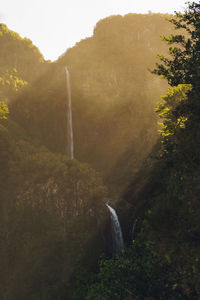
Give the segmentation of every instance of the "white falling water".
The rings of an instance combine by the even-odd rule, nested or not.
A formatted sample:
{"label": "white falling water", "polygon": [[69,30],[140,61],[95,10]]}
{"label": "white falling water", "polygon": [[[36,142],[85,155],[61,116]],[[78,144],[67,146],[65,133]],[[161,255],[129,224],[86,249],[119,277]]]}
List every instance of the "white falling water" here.
{"label": "white falling water", "polygon": [[136,225],[138,220],[139,219],[135,219],[134,223],[133,224],[131,237],[133,241],[134,238]]}
{"label": "white falling water", "polygon": [[72,118],[72,113],[71,96],[70,79],[69,71],[68,70],[66,66],[65,69],[66,73],[66,77],[67,95],[68,104],[67,109],[67,154],[71,160],[72,159],[74,158],[74,152],[73,139],[73,135]]}
{"label": "white falling water", "polygon": [[121,228],[118,218],[118,217],[115,210],[106,203],[106,205],[108,208],[110,212],[111,218],[113,241],[114,245],[113,246],[115,252],[124,246],[124,243]]}

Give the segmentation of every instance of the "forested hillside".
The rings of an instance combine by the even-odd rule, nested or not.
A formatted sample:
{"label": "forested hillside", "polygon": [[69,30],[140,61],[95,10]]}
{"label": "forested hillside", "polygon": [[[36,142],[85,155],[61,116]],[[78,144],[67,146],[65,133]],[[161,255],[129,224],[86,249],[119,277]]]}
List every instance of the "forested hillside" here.
{"label": "forested hillside", "polygon": [[[160,34],[170,34],[170,26],[163,15],[156,14],[142,15],[131,14],[124,16],[113,16],[100,21],[95,28],[93,36],[80,42],[74,47],[68,50],[55,62],[51,64],[45,63],[46,71],[34,83],[31,90],[26,90],[23,96],[20,96],[20,101],[16,100],[12,106],[11,117],[23,126],[32,137],[38,139],[51,150],[64,154],[66,150],[66,83],[64,67],[68,67],[71,79],[75,157],[81,161],[87,162],[102,173],[106,181],[116,181],[115,188],[121,184],[121,178],[114,169],[121,169],[129,177],[136,172],[144,159],[150,151],[157,138],[157,121],[154,111],[155,104],[159,99],[159,95],[166,92],[167,84],[150,73],[156,61],[156,55],[160,51],[165,53],[167,49],[160,39]],[[125,162],[132,165],[129,170],[123,168]],[[26,113],[26,118],[22,117],[24,109]],[[131,156],[128,163],[125,157]]]}
{"label": "forested hillside", "polygon": [[[0,277],[0,298],[4,300],[99,299],[163,300],[188,299],[196,300],[200,298],[199,265],[200,232],[199,213],[199,139],[199,71],[200,61],[199,52],[200,4],[192,4],[183,15],[178,15],[170,22],[165,19],[173,16],[159,14],[112,16],[99,21],[96,25],[93,36],[77,43],[73,48],[69,49],[55,62],[45,61],[42,55],[30,40],[22,38],[2,24],[0,26],[0,267],[2,271]],[[112,253],[111,219],[105,204],[109,200],[118,211],[126,246],[116,254]],[[71,85],[75,160],[67,157],[67,92],[65,66],[69,69]],[[161,36],[170,36],[164,43]],[[158,53],[164,54],[158,60]],[[162,126],[157,124],[159,118]],[[136,224],[135,232],[132,224]]]}
{"label": "forested hillside", "polygon": [[[35,46],[28,39],[23,39],[17,34],[9,30],[5,25],[1,25],[0,37],[1,41],[0,58],[1,62],[0,93],[0,198],[0,268],[5,271],[0,274],[0,299],[42,299],[65,298],[70,296],[73,285],[72,279],[76,270],[76,266],[84,265],[94,270],[99,255],[107,249],[102,233],[104,229],[107,215],[104,209],[103,202],[107,192],[98,173],[87,164],[69,160],[67,155],[50,152],[44,145],[39,132],[49,124],[39,124],[39,118],[35,118],[39,130],[32,136],[30,128],[34,126],[33,114],[37,109],[37,104],[42,104],[42,98],[32,98],[27,108],[24,103],[29,101],[29,96],[35,89],[39,81],[42,87],[41,77],[47,76],[51,63],[45,61]],[[26,126],[26,121],[29,127],[21,127],[19,122]],[[86,257],[86,248],[91,255]],[[20,119],[18,124],[13,116]],[[28,118],[31,112],[33,118]],[[45,115],[46,106],[43,111]],[[32,106],[33,110],[29,111]]]}
{"label": "forested hillside", "polygon": [[[79,280],[79,284],[75,294],[74,299],[174,299],[192,299],[196,300],[200,298],[200,283],[199,279],[200,269],[199,259],[200,243],[199,200],[200,158],[199,141],[200,107],[199,68],[200,64],[199,55],[200,3],[189,4],[184,14],[177,14],[170,22],[178,29],[182,29],[181,34],[177,31],[164,39],[169,44],[169,56],[160,55],[160,63],[157,63],[154,73],[163,76],[171,86],[166,94],[158,104],[156,110],[161,122],[161,141],[155,146],[151,155],[144,163],[139,172],[124,194],[121,206],[124,228],[128,240],[133,239],[132,243],[111,259],[102,259],[99,265],[99,272],[95,274],[90,274],[86,280],[82,276]],[[134,220],[138,220],[137,229],[131,237],[130,231],[133,229],[128,221],[127,215],[133,226]],[[123,207],[126,202],[130,203],[134,209],[125,213]]]}
{"label": "forested hillside", "polygon": [[[119,168],[123,173],[129,172],[122,167],[131,163],[130,171],[131,174],[139,168],[142,162],[151,149],[157,138],[156,134],[157,122],[153,109],[160,94],[165,93],[167,87],[165,82],[154,76],[150,72],[156,62],[156,55],[160,51],[165,53],[167,49],[160,39],[160,35],[170,33],[170,26],[166,21],[167,15],[152,14],[146,15],[129,14],[124,16],[112,16],[100,21],[95,27],[93,37],[79,42],[74,48],[70,49],[58,60],[58,64],[68,65],[72,75],[72,94],[74,90],[74,124],[76,132],[81,134],[75,141],[78,156],[82,160],[87,161],[106,174],[106,180],[117,181],[116,187],[120,182]],[[84,134],[81,133],[84,127]],[[128,155],[128,161],[125,160]]]}

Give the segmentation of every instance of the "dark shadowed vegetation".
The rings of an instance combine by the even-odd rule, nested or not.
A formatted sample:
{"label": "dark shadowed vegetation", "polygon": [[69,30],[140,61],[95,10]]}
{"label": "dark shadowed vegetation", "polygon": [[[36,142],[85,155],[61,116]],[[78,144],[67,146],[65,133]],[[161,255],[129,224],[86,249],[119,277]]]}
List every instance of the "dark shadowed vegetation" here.
{"label": "dark shadowed vegetation", "polygon": [[[200,100],[200,3],[188,4],[184,14],[173,16],[159,14],[112,16],[99,21],[95,27],[93,36],[77,43],[75,47],[68,49],[56,62],[45,61],[42,55],[30,40],[22,38],[3,24],[0,25],[0,256],[0,299],[7,300],[95,299],[166,300],[198,300],[200,296],[200,263],[199,259],[200,243],[199,199],[200,161],[200,138],[199,134]],[[109,199],[117,210],[122,226],[126,247],[113,256],[110,250],[111,231],[108,211],[104,204]],[[67,98],[65,66],[69,68],[71,79],[75,159],[71,160],[66,156],[67,140]],[[136,217],[138,221],[133,235],[132,229]],[[160,36],[164,36],[165,42],[161,41]]]}

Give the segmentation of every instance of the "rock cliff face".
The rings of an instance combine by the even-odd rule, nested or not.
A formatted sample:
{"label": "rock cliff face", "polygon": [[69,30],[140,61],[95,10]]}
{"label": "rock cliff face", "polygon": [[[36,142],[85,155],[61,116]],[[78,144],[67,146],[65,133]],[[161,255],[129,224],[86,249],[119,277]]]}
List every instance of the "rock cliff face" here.
{"label": "rock cliff face", "polygon": [[68,67],[71,79],[73,124],[74,134],[74,154],[77,159],[88,163],[101,172],[108,183],[113,186],[113,190],[124,185],[138,170],[157,140],[157,121],[154,111],[155,104],[159,99],[160,95],[165,93],[166,85],[163,81],[157,78],[149,71],[155,64],[157,53],[166,53],[166,48],[159,38],[161,34],[168,35],[170,31],[169,24],[165,20],[165,16],[157,14],[142,15],[131,14],[124,16],[113,16],[100,21],[96,26],[93,37],[80,41],[75,47],[68,50],[54,63],[42,62],[42,70],[35,80],[31,87],[27,88],[12,105],[12,116],[30,135],[55,152],[65,153],[66,145],[66,105],[67,97],[64,67]]}
{"label": "rock cliff face", "polygon": [[70,49],[58,59],[57,63],[61,66],[68,65],[71,74],[75,141],[75,150],[79,159],[88,162],[106,174],[108,178],[116,173],[113,169],[118,167],[118,162],[122,162],[127,155],[134,149],[131,168],[137,169],[143,160],[150,151],[157,138],[156,132],[157,128],[157,121],[154,112],[154,107],[161,94],[165,92],[166,84],[150,73],[149,69],[153,69],[157,53],[166,53],[166,48],[160,39],[160,34],[169,35],[171,26],[165,20],[163,15],[156,14],[142,15],[130,14],[125,16],[114,16],[104,19],[97,23],[92,37],[81,41],[74,47]]}

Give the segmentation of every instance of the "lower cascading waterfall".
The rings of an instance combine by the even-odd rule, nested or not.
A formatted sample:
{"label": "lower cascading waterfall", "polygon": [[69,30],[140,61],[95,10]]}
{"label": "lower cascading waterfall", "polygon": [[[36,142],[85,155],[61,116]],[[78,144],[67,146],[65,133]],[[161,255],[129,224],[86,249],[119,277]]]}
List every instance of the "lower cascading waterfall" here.
{"label": "lower cascading waterfall", "polygon": [[118,217],[115,210],[110,206],[109,206],[108,203],[104,204],[108,207],[110,213],[111,219],[112,232],[113,242],[113,252],[115,252],[117,251],[124,246],[124,244],[122,232],[121,227],[119,222]]}

